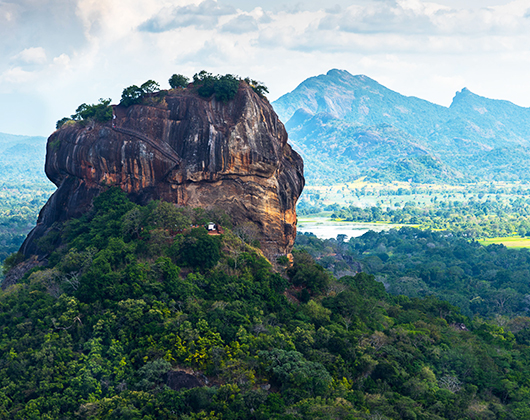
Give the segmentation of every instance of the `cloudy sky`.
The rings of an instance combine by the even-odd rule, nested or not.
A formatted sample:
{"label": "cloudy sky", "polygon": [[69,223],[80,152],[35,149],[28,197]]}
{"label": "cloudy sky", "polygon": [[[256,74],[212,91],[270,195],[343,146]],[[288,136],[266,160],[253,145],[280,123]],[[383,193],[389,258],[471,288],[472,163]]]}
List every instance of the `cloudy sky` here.
{"label": "cloudy sky", "polygon": [[167,89],[167,79],[175,72],[190,76],[203,69],[216,73],[229,73],[261,80],[269,87],[271,101],[294,89],[304,79],[338,67],[354,74],[364,74],[405,95],[420,97],[448,107],[456,91],[467,87],[476,94],[498,99],[506,99],[522,106],[530,107],[530,0],[437,0],[430,2],[419,0],[319,0],[292,1],[286,0],[117,0],[0,0],[0,132],[48,136],[54,129],[56,120],[73,113],[80,103],[96,103],[102,96],[118,103],[123,87],[153,79]]}

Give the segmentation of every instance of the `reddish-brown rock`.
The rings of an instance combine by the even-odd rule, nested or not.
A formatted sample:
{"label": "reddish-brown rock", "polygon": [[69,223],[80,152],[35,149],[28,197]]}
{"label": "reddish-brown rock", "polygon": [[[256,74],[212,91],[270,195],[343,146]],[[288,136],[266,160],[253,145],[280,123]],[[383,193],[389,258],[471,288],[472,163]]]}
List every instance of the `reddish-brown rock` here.
{"label": "reddish-brown rock", "polygon": [[246,83],[242,83],[234,100],[224,102],[201,98],[190,89],[163,92],[145,100],[143,104],[127,107],[115,106],[115,120],[104,124],[90,123],[84,127],[78,124],[63,127],[50,136],[47,147],[46,174],[59,187],[40,213],[37,227],[29,234],[20,251],[27,255],[40,254],[36,240],[43,236],[55,222],[62,222],[73,217],[78,217],[90,208],[93,198],[110,185],[120,186],[139,205],[155,199],[196,207],[221,207],[228,212],[236,223],[254,222],[260,230],[262,249],[269,258],[290,253],[296,234],[296,202],[304,186],[302,158],[288,145],[286,130],[267,100],[258,96]]}

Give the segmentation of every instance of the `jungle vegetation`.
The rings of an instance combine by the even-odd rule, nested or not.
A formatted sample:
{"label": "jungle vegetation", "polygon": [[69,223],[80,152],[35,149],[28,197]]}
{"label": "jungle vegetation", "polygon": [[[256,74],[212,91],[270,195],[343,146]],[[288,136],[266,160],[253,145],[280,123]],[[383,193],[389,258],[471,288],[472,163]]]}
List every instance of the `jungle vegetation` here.
{"label": "jungle vegetation", "polygon": [[[0,417],[18,419],[356,419],[520,419],[530,417],[530,318],[516,315],[503,324],[465,315],[456,307],[433,296],[411,297],[390,295],[372,274],[362,273],[336,278],[321,265],[315,263],[309,244],[300,244],[292,265],[282,259],[279,271],[274,271],[257,248],[243,242],[228,227],[223,235],[211,236],[202,228],[185,228],[188,223],[200,224],[204,219],[223,219],[222,212],[207,214],[200,210],[181,209],[155,201],[143,207],[130,203],[120,189],[110,189],[96,198],[92,212],[58,227],[39,244],[48,248],[48,264],[29,272],[21,282],[0,294]],[[189,389],[167,385],[178,370],[194,374],[201,384]],[[417,241],[436,244],[426,249],[437,250],[436,238]],[[373,235],[363,238],[363,242],[378,240]],[[391,243],[387,243],[386,252],[391,260]],[[414,256],[414,248],[402,241]]]}

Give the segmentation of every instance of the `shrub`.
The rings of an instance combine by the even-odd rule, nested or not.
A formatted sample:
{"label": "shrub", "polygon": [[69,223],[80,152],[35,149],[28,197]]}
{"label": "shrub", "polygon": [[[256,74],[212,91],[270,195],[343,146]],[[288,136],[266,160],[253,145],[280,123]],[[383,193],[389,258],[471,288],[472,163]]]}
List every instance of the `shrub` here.
{"label": "shrub", "polygon": [[240,79],[233,75],[228,74],[223,76],[219,75],[215,76],[203,70],[193,76],[194,85],[198,86],[197,92],[201,96],[206,98],[214,95],[217,100],[224,102],[226,102],[234,98],[237,93],[240,83]]}
{"label": "shrub", "polygon": [[127,107],[135,104],[139,104],[142,100],[145,95],[153,93],[160,89],[159,84],[153,80],[148,80],[139,87],[137,85],[133,85],[128,87],[123,90],[120,102],[120,105]]}
{"label": "shrub", "polygon": [[244,80],[259,96],[264,97],[266,93],[269,93],[268,88],[261,82],[251,79],[247,77]]}
{"label": "shrub", "polygon": [[105,122],[111,120],[113,115],[112,107],[110,106],[111,100],[110,98],[106,99],[101,98],[97,104],[88,104],[84,103],[79,106],[71,117],[66,117],[57,121],[56,125],[56,129],[60,128],[64,125],[72,121],[81,121],[85,122],[91,120],[99,122]]}
{"label": "shrub", "polygon": [[169,84],[172,89],[175,89],[179,87],[185,87],[189,84],[189,80],[187,77],[180,74],[174,74],[170,77],[169,82]]}
{"label": "shrub", "polygon": [[143,92],[144,94],[153,93],[158,90],[160,90],[160,85],[156,82],[153,80],[148,80],[140,86],[140,88]]}
{"label": "shrub", "polygon": [[135,85],[133,85],[124,89],[121,96],[120,105],[127,107],[136,104],[140,103],[144,95],[144,91],[139,87]]}
{"label": "shrub", "polygon": [[219,260],[221,255],[220,250],[220,243],[218,239],[210,236],[204,228],[195,228],[186,236],[181,248],[180,253],[183,263],[191,267],[208,269],[215,266]]}

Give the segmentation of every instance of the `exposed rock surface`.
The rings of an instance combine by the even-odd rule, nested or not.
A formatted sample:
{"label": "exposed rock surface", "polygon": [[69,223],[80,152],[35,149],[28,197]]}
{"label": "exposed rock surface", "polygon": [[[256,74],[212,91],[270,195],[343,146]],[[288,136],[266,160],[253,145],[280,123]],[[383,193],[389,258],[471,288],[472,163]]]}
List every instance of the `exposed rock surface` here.
{"label": "exposed rock surface", "polygon": [[153,199],[160,199],[182,205],[206,208],[216,206],[225,209],[236,223],[254,222],[260,230],[263,252],[270,258],[291,252],[296,233],[296,202],[304,186],[302,158],[288,145],[286,130],[267,100],[259,97],[246,83],[242,83],[234,100],[225,103],[201,98],[190,89],[164,92],[147,99],[143,104],[129,107],[116,106],[114,122],[70,125],[62,128],[51,135],[47,143],[46,174],[58,188],[40,213],[37,226],[28,236],[20,250],[26,255],[43,255],[36,242],[56,223],[79,216],[90,209],[93,198],[110,185],[120,186],[134,202],[143,204]]}

